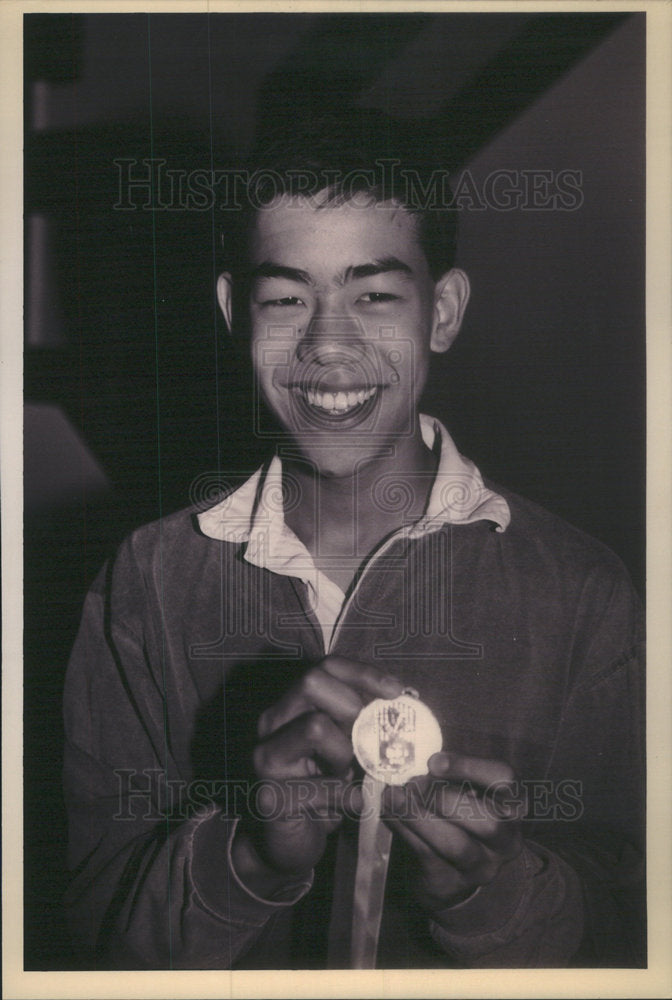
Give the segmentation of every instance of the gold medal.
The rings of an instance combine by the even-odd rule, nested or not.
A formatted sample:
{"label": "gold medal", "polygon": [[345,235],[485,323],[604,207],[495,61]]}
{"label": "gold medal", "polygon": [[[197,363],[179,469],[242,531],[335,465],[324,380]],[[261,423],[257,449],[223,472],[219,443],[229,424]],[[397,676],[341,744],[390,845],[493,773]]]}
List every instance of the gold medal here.
{"label": "gold medal", "polygon": [[365,772],[378,781],[391,785],[403,785],[413,777],[428,774],[428,759],[442,749],[442,737],[439,724],[429,708],[419,700],[417,693],[411,689],[406,689],[399,697],[392,699],[376,699],[364,707],[354,723],[352,737],[355,756]]}

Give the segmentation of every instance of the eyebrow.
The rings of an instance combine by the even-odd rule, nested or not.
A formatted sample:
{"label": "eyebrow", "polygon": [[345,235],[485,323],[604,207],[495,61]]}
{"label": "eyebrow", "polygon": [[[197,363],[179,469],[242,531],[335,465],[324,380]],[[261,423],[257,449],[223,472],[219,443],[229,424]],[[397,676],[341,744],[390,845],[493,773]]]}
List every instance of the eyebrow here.
{"label": "eyebrow", "polygon": [[348,281],[366,278],[381,274],[392,272],[400,272],[406,275],[412,275],[412,270],[409,266],[399,259],[393,256],[388,256],[383,258],[375,260],[371,262],[346,268],[343,274],[339,280],[339,283],[344,284]]}
{"label": "eyebrow", "polygon": [[[392,255],[361,264],[348,266],[336,279],[338,285],[343,285],[352,280],[362,279],[385,273],[398,272],[409,276],[413,274],[411,267]],[[278,278],[309,285],[315,284],[308,272],[297,268],[290,267],[270,261],[265,261],[252,269],[250,273],[250,280],[269,279]]]}
{"label": "eyebrow", "polygon": [[271,278],[278,278],[298,282],[304,284],[314,284],[309,274],[305,271],[268,261],[265,261],[252,269],[250,273],[250,279],[253,281],[258,279]]}

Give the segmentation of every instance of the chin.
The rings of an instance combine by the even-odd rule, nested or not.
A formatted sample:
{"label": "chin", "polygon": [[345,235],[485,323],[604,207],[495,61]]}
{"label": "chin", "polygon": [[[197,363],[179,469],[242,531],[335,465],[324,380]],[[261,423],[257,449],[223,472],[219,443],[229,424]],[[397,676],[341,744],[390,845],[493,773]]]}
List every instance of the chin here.
{"label": "chin", "polygon": [[326,480],[348,479],[356,476],[363,468],[376,462],[380,457],[380,450],[374,446],[370,450],[356,447],[346,448],[323,449],[315,452],[303,451],[306,461],[312,465],[318,475]]}
{"label": "chin", "polygon": [[315,469],[319,477],[326,480],[336,480],[353,478],[358,469],[351,464],[348,466],[327,466],[321,465]]}
{"label": "chin", "polygon": [[335,456],[326,460],[324,454],[317,456],[305,455],[306,462],[310,464],[319,477],[328,480],[332,480],[352,478],[356,474],[359,462],[353,463],[352,455],[344,456],[342,460]]}

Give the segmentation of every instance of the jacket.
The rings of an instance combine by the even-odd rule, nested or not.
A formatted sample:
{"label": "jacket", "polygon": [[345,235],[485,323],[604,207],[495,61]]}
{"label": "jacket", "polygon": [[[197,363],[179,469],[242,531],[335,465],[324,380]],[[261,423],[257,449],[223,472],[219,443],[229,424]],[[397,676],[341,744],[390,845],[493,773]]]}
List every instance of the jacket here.
{"label": "jacket", "polygon": [[[413,905],[407,890],[408,860],[399,849],[391,859],[378,961],[382,967],[641,965],[643,958],[643,704],[641,608],[625,571],[615,554],[559,518],[502,489],[512,515],[504,534],[486,520],[396,538],[368,562],[339,626],[332,652],[382,666],[418,691],[441,724],[445,749],[508,761],[524,783],[531,805],[524,829],[526,847],[507,874],[505,909],[489,906],[489,888],[431,921]],[[258,715],[324,653],[323,635],[300,580],[270,572],[242,559],[242,545],[208,538],[200,529],[196,509],[188,509],[135,531],[100,574],[87,598],[67,675],[65,694],[65,791],[70,823],[69,865],[73,877],[66,902],[70,923],[91,968],[313,968],[326,966],[334,879],[351,879],[355,821],[345,820],[309,884],[289,886],[273,900],[258,900],[238,881],[227,847],[254,780],[249,766]]]}

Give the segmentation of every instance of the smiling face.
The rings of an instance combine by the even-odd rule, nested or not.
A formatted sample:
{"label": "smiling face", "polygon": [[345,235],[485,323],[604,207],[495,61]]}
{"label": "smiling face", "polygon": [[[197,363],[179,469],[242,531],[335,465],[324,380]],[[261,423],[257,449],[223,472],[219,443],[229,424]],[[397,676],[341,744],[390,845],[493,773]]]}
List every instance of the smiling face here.
{"label": "smiling face", "polygon": [[[322,475],[351,475],[359,464],[418,444],[417,405],[426,380],[430,350],[446,350],[456,334],[469,290],[462,272],[453,271],[434,284],[418,240],[416,218],[392,202],[363,208],[351,203],[317,207],[301,199],[284,197],[257,214],[249,242],[250,289],[249,318],[253,363],[261,394],[283,428]],[[218,286],[223,310],[230,317],[230,283],[225,275]]]}

